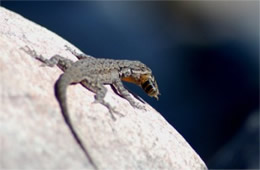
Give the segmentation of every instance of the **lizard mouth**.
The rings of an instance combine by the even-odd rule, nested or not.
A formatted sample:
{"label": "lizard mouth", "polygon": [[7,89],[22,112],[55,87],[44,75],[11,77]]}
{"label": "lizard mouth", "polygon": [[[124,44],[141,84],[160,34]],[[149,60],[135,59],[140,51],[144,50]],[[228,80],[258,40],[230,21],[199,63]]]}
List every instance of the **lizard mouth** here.
{"label": "lizard mouth", "polygon": [[160,95],[157,84],[153,76],[149,74],[143,74],[145,75],[141,75],[139,79],[135,79],[135,78],[131,76],[122,78],[122,80],[128,82],[133,83],[142,87],[142,89],[151,97],[155,97],[158,101],[159,99],[158,95]]}

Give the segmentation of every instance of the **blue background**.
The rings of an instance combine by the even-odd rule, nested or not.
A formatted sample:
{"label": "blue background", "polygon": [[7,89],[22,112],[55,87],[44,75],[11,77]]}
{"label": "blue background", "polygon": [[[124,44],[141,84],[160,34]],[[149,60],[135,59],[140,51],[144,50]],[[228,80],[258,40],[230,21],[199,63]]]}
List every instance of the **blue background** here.
{"label": "blue background", "polygon": [[[141,2],[101,1],[79,1],[75,2],[57,1],[35,2],[3,1],[0,5],[16,12],[58,34],[88,54],[97,57],[106,58],[140,60],[152,69],[159,86],[161,94],[159,101],[148,97],[140,88],[130,84],[125,85],[158,110],[184,137],[202,158],[210,168],[259,168],[259,26],[259,1],[220,1],[177,1],[153,2],[145,1]],[[245,130],[248,124],[253,126],[252,130]]]}

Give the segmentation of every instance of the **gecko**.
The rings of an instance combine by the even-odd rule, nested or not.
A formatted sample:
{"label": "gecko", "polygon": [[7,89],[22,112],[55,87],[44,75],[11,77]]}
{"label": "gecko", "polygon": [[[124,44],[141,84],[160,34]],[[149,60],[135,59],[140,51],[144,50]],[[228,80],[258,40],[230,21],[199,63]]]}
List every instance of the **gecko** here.
{"label": "gecko", "polygon": [[133,83],[139,86],[151,97],[158,99],[158,95],[160,95],[157,83],[152,73],[151,69],[141,62],[139,61],[98,58],[93,57],[84,53],[77,52],[65,44],[66,49],[79,59],[75,62],[62,56],[57,54],[48,59],[44,58],[43,56],[36,53],[36,51],[27,46],[20,48],[26,53],[41,62],[43,66],[54,67],[56,64],[63,72],[56,82],[54,88],[56,97],[60,106],[63,117],[77,143],[85,155],[92,166],[97,170],[97,166],[94,162],[73,126],[69,114],[68,107],[67,109],[66,90],[70,84],[75,84],[79,83],[86,88],[95,93],[95,99],[94,103],[99,103],[106,106],[113,120],[116,120],[114,113],[122,115],[118,112],[109,103],[104,100],[107,90],[104,85],[108,84],[114,87],[120,96],[127,100],[134,108],[145,109],[143,106],[136,102],[134,100],[123,85],[122,81]]}

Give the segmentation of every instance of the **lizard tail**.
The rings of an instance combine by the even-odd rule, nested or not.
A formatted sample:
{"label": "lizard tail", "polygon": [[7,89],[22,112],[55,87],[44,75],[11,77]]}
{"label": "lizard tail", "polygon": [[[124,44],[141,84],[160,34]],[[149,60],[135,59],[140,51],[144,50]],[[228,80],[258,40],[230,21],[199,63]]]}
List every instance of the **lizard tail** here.
{"label": "lizard tail", "polygon": [[70,77],[65,74],[62,74],[56,82],[55,85],[55,95],[57,99],[60,106],[63,117],[71,132],[74,138],[79,145],[82,150],[86,156],[88,160],[94,168],[95,169],[97,169],[97,167],[91,157],[87,150],[84,146],[79,136],[73,126],[69,115],[67,104],[66,95],[67,87],[73,82]]}

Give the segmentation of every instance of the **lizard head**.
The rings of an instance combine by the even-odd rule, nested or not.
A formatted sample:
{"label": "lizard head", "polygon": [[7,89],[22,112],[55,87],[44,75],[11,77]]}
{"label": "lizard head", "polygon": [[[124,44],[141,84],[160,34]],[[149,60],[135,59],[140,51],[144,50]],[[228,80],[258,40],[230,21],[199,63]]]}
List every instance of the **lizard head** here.
{"label": "lizard head", "polygon": [[157,83],[152,73],[151,69],[147,67],[147,66],[140,62],[136,62],[135,60],[136,66],[127,69],[128,74],[123,74],[126,76],[121,77],[122,80],[128,82],[136,84],[140,86],[150,97],[155,97],[158,101],[158,95],[160,95]]}

